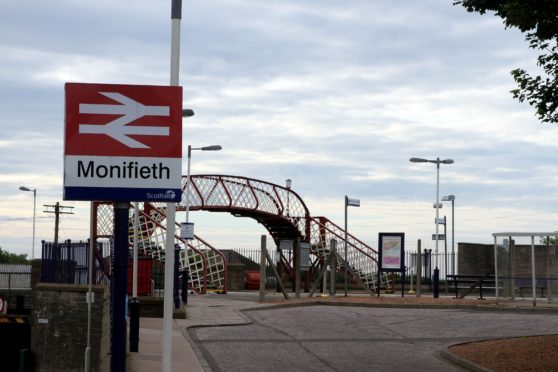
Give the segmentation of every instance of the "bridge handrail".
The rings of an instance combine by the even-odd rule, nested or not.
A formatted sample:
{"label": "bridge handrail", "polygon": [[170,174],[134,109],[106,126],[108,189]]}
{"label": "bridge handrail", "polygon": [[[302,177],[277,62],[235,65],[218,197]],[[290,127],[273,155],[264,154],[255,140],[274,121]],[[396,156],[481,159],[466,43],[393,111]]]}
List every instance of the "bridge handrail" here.
{"label": "bridge handrail", "polygon": [[[202,252],[198,250],[193,246],[188,243],[175,234],[175,240],[178,240],[184,244],[187,245],[202,258],[202,265],[203,269],[202,270],[204,279],[204,283],[203,290],[205,293],[206,285],[205,281],[207,270],[207,261],[205,257]],[[142,210],[137,211],[142,215],[148,220],[153,223],[162,230],[166,231],[166,226],[163,226],[160,222],[153,219],[147,214]],[[150,207],[156,210],[159,214],[165,215],[164,211],[163,211],[156,206],[150,203]],[[205,244],[210,247],[214,250],[216,250],[208,244]],[[152,234],[154,229],[153,228],[150,234]],[[178,222],[175,224],[179,226]]]}
{"label": "bridge handrail", "polygon": [[[195,175],[190,175],[191,179],[204,179],[206,178],[219,180],[222,184],[229,183],[235,183],[239,185],[244,185],[244,183],[238,182],[233,181],[233,179],[238,179],[246,181],[246,185],[248,185],[251,189],[255,189],[264,193],[271,197],[271,195],[266,190],[259,188],[253,186],[250,182],[256,182],[268,185],[272,187],[281,205],[283,204],[281,199],[276,192],[275,189],[279,188],[290,194],[294,196],[303,207],[305,212],[305,217],[310,216],[309,210],[300,195],[291,189],[284,186],[278,185],[267,181],[240,176],[228,175],[206,174],[199,174]],[[183,184],[182,188],[184,192],[185,190],[187,176],[183,176]],[[199,198],[203,199],[199,190],[197,190]],[[192,185],[195,185],[194,182],[191,182]],[[281,211],[285,208],[280,208]],[[230,199],[232,203],[232,196]]]}
{"label": "bridge handrail", "polygon": [[[342,241],[344,241],[344,235],[342,236],[327,226],[327,224],[331,224],[339,231],[345,232],[343,231],[345,230],[340,227],[327,218],[322,216],[317,217],[310,217],[311,220],[329,231],[329,232],[337,237]],[[347,233],[347,237],[353,239],[351,240],[358,242],[362,246],[369,250],[374,254],[377,255],[377,251],[372,248],[351,234]],[[347,244],[350,245],[377,263],[377,258],[371,255],[367,252],[360,248],[351,241],[347,240]],[[321,219],[326,221],[325,224],[320,221]]]}

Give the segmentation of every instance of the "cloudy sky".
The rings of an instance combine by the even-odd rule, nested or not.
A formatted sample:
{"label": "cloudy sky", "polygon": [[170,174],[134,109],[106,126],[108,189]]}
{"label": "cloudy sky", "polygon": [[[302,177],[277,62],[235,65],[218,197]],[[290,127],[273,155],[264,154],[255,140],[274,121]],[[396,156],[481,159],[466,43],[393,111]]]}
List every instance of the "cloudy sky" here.
{"label": "cloudy sky", "polygon": [[[321,0],[273,1],[235,0],[183,1],[180,83],[184,86],[184,106],[192,108],[197,115],[184,121],[184,145],[222,144],[223,152],[193,154],[192,172],[247,176],[283,185],[287,178],[293,179],[293,189],[303,197],[313,215],[324,215],[342,226],[344,194],[361,200],[361,208],[350,208],[349,231],[375,247],[378,232],[406,232],[407,247],[414,249],[419,238],[427,248],[433,246],[436,171],[434,164],[411,164],[410,157],[455,159],[454,165],[441,165],[441,195],[456,194],[456,242],[491,242],[493,231],[556,231],[558,128],[538,123],[531,107],[513,100],[509,91],[515,87],[509,71],[520,66],[535,71],[535,58],[518,30],[505,30],[500,19],[490,15],[469,14],[450,0]],[[170,31],[170,0],[119,0],[0,1],[0,216],[0,247],[16,253],[31,253],[33,194],[17,190],[21,185],[37,189],[37,241],[53,239],[54,217],[43,212],[43,204],[61,203],[75,208],[75,214],[62,216],[60,239],[80,240],[88,237],[89,202],[62,202],[63,164],[64,82],[167,85],[169,81]],[[218,248],[257,247],[264,230],[255,221],[196,211],[192,216],[198,234]],[[451,204],[445,204],[440,215],[451,215]]]}

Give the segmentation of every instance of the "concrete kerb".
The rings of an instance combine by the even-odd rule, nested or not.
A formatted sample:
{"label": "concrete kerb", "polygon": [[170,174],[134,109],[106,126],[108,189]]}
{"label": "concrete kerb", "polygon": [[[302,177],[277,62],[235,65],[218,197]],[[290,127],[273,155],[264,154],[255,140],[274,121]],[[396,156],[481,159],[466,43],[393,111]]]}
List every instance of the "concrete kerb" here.
{"label": "concrete kerb", "polygon": [[249,307],[239,310],[243,312],[249,311],[268,310],[296,307],[315,306],[324,306],[360,307],[381,308],[399,308],[422,309],[443,309],[466,310],[471,310],[487,312],[507,312],[553,314],[558,314],[558,306],[554,307],[513,307],[500,305],[466,304],[456,304],[452,305],[444,304],[413,304],[381,303],[349,302],[344,302],[321,300],[315,300],[311,301],[299,300],[296,302],[290,302],[285,302],[279,303],[267,302],[261,303],[268,306]]}
{"label": "concrete kerb", "polygon": [[[455,354],[451,353],[448,349],[443,349],[445,350],[440,350],[440,355],[447,360],[457,365],[467,369],[471,371],[478,372],[492,372],[492,370],[488,369],[462,358]],[[456,345],[451,345],[454,346]]]}

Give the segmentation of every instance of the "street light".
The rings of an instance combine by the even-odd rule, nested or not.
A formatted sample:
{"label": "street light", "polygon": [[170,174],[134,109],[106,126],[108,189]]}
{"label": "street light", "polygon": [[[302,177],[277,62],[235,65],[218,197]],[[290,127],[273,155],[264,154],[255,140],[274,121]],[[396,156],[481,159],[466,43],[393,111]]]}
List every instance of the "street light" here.
{"label": "street light", "polygon": [[32,261],[35,257],[35,234],[36,214],[36,189],[31,189],[27,187],[23,186],[19,186],[19,190],[29,192],[33,192],[34,203],[33,204],[33,222],[32,243],[32,257],[31,255]]}
{"label": "street light", "polygon": [[454,209],[455,195],[446,195],[448,196],[443,196],[441,200],[444,201],[451,201],[452,203],[452,256],[452,275],[455,275],[455,266],[454,245]]}
{"label": "street light", "polygon": [[210,151],[218,151],[222,150],[222,145],[213,145],[195,148],[192,148],[191,145],[188,145],[187,162],[187,169],[186,192],[186,223],[190,222],[189,221],[189,213],[190,203],[189,194],[190,179],[191,157],[191,153],[193,150]]}
{"label": "street light", "polygon": [[434,160],[419,158],[412,157],[414,158],[410,158],[410,162],[417,163],[432,163],[436,164],[437,170],[436,197],[436,203],[433,205],[436,210],[436,217],[435,222],[436,226],[435,247],[435,262],[436,266],[434,272],[434,298],[439,298],[439,276],[438,253],[439,230],[438,226],[439,216],[439,210],[441,207],[439,200],[439,180],[440,164],[452,164],[455,162],[451,159],[446,159],[442,160],[441,161],[439,157]]}
{"label": "street light", "polygon": [[195,113],[194,112],[192,109],[187,108],[182,110],[182,117],[190,117],[194,116]]}

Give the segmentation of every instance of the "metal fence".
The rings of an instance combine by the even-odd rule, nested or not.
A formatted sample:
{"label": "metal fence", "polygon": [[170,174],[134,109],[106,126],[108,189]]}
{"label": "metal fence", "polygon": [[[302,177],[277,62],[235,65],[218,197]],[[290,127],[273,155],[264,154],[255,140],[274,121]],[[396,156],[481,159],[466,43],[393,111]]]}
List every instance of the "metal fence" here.
{"label": "metal fence", "polygon": [[0,264],[0,290],[14,290],[31,289],[31,265],[23,264]]}
{"label": "metal fence", "polygon": [[[440,251],[437,256],[438,260],[438,267],[440,271],[440,280],[446,281],[448,275],[458,274],[458,253],[449,253],[445,254]],[[422,279],[431,280],[433,275],[434,269],[436,266],[436,253],[431,249],[422,250]],[[418,255],[416,251],[405,251],[405,276],[409,278],[412,274],[416,279],[417,269],[417,257]]]}
{"label": "metal fence", "polygon": [[[89,275],[89,242],[73,242],[69,241],[56,245],[53,243],[42,241],[41,282],[46,283],[87,284]],[[95,271],[97,276],[96,281],[97,283],[105,281],[104,274],[97,260],[95,260]],[[105,243],[97,242],[97,250],[100,252],[108,251]]]}
{"label": "metal fence", "polygon": [[[223,251],[229,263],[245,264],[245,272],[252,271],[259,271],[259,265],[261,253],[259,249],[250,249],[236,248],[231,251]],[[440,280],[446,281],[446,275],[454,274],[458,274],[457,270],[458,254],[447,253],[439,252],[437,256],[438,258],[438,266],[440,270]],[[433,274],[436,263],[436,253],[431,249],[424,249],[422,252],[422,283],[428,285],[432,285]],[[417,274],[417,251],[407,251],[405,254],[405,273],[407,284],[412,276],[415,283]],[[271,287],[275,285],[275,278],[270,267],[266,267],[266,287]],[[273,251],[269,251],[274,265],[277,265],[277,253]],[[291,252],[287,250],[286,254],[288,257]]]}
{"label": "metal fence", "polygon": [[[237,248],[230,251],[222,251],[226,258],[228,263],[239,264],[244,264],[246,273],[253,272],[259,272],[260,268],[261,251],[258,249],[247,249]],[[269,289],[277,287],[277,282],[273,270],[270,265],[267,265],[265,269],[265,287]],[[273,251],[268,251],[273,262],[276,267],[278,259],[277,253]]]}

